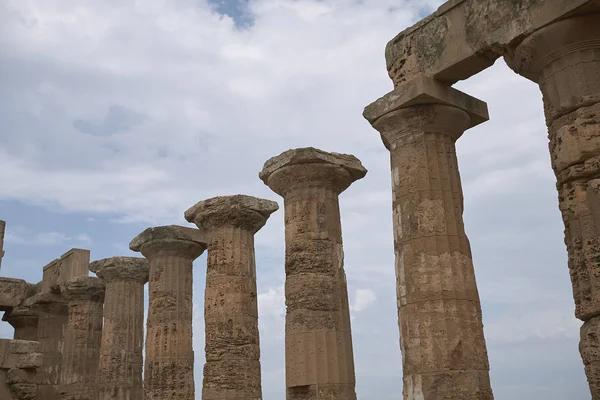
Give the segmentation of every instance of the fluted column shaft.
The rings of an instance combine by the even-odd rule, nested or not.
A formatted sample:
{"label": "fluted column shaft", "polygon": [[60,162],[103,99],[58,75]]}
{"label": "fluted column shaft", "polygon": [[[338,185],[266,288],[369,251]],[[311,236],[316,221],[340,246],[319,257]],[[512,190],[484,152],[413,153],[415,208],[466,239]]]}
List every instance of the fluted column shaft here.
{"label": "fluted column shaft", "polygon": [[356,399],[355,386],[355,374],[346,278],[344,268],[341,222],[338,196],[355,181],[365,176],[366,171],[358,159],[353,156],[326,152],[312,148],[290,150],[267,161],[260,177],[273,190],[285,199],[285,266],[286,278],[285,287],[286,307],[286,380],[288,400],[314,399],[351,400]]}
{"label": "fluted column shaft", "polygon": [[59,396],[59,400],[95,400],[97,395],[97,375],[103,322],[104,285],[99,278],[87,277],[80,277],[67,282],[61,286],[61,292],[67,301],[69,309],[69,318],[65,333],[65,337]]}
{"label": "fluted column shaft", "polygon": [[90,264],[89,269],[97,274],[106,283],[106,298],[104,308],[104,322],[98,372],[98,400],[143,400],[143,357],[142,352],[144,341],[144,286],[148,279],[148,261],[142,258],[124,257],[115,257],[96,261]]}
{"label": "fluted column shaft", "polygon": [[597,272],[600,268],[600,77],[600,13],[560,21],[538,31],[523,41],[507,59],[507,63],[518,73],[539,84],[543,95],[544,107],[549,134],[549,147],[553,169],[557,178],[557,187],[559,194],[559,204],[565,228],[565,241],[568,253],[568,263],[573,289],[576,317],[584,321],[581,331],[580,350],[593,399],[600,400],[600,276]]}
{"label": "fluted column shaft", "polygon": [[470,125],[470,116],[459,108],[441,105],[424,105],[405,108],[386,114],[373,125],[380,131],[391,156],[393,204],[394,244],[395,248],[399,326],[401,334],[400,344],[403,356],[404,400],[419,398],[426,400],[451,399],[492,399],[487,352],[483,331],[481,310],[469,243],[463,227],[463,196],[454,143]]}
{"label": "fluted column shaft", "polygon": [[[37,370],[37,400],[57,400],[59,395],[59,389],[60,379],[63,362],[63,349],[65,345],[65,330],[69,320],[67,303],[57,295],[44,294],[39,296],[39,301],[34,303],[31,307],[32,311],[36,313],[38,317],[38,323],[37,340],[40,344],[40,351],[43,355],[43,366]],[[41,297],[53,297],[46,299]]]}
{"label": "fluted column shaft", "polygon": [[203,400],[237,399],[262,399],[260,364],[260,351],[255,261],[254,252],[254,233],[248,230],[235,227],[214,229],[208,244],[208,266],[207,270],[204,313],[206,341],[206,363],[204,367]]}
{"label": "fluted column shaft", "polygon": [[186,237],[181,237],[180,231],[194,231],[190,228],[172,227],[160,227],[148,229],[133,240],[129,247],[135,251],[140,251],[149,261],[149,305],[146,334],[144,376],[144,400],[195,400],[193,334],[192,328],[193,310],[193,262],[204,250],[206,246]]}
{"label": "fluted column shaft", "polygon": [[271,201],[243,195],[217,197],[200,201],[185,212],[185,219],[196,224],[201,231],[206,233],[208,238],[208,259],[205,296],[205,346],[206,362],[204,366],[204,374],[202,396],[203,400],[225,400],[262,399],[260,354],[254,235],[265,224],[271,213],[278,209],[277,203]]}

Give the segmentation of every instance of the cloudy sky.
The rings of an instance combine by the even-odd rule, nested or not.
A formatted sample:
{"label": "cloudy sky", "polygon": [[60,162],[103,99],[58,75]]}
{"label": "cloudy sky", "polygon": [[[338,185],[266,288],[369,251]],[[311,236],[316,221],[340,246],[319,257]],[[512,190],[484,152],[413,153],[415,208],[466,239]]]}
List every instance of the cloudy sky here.
{"label": "cloudy sky", "polygon": [[[131,254],[127,243],[149,225],[186,224],[182,213],[195,202],[212,196],[244,193],[283,202],[257,178],[265,160],[289,148],[310,146],[357,155],[370,172],[341,196],[346,265],[352,311],[358,394],[362,400],[401,399],[401,367],[394,284],[389,156],[376,131],[360,116],[364,107],[392,89],[383,57],[386,41],[436,8],[441,0],[152,0],[42,0],[3,0],[0,4],[0,218],[8,221],[1,275],[39,281],[42,266],[73,247],[91,249],[92,259]],[[465,195],[465,225],[472,244],[482,304],[495,398],[501,400],[585,400],[590,398],[577,347],[580,322],[575,319],[561,221],[549,158],[539,88],[513,74],[500,59],[494,67],[456,87],[489,103],[491,121],[467,132],[457,145]],[[256,236],[264,400],[284,399],[283,211],[279,210]],[[205,254],[195,262],[195,334],[197,393],[200,393],[203,358],[203,293],[206,258]],[[0,323],[0,337],[13,334],[9,325]]]}

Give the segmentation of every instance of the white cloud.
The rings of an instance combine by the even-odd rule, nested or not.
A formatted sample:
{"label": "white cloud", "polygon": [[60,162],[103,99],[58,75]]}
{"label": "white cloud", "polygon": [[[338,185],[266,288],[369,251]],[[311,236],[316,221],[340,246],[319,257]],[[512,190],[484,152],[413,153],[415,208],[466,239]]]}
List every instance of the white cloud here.
{"label": "white cloud", "polygon": [[367,309],[374,304],[376,300],[376,296],[374,292],[370,289],[358,289],[355,291],[354,302],[350,306],[350,310],[355,313],[363,311]]}
{"label": "white cloud", "polygon": [[69,244],[88,245],[92,244],[92,240],[88,234],[82,233],[70,236],[60,232],[31,232],[28,228],[16,226],[18,227],[10,228],[5,234],[5,240],[6,244],[36,246],[48,246],[62,244]]}

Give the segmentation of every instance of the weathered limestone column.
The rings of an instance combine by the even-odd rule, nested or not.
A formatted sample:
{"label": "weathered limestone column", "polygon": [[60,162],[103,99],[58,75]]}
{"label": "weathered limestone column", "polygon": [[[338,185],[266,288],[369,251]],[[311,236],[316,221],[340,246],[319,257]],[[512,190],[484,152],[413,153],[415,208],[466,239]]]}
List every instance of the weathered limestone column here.
{"label": "weathered limestone column", "polygon": [[512,53],[505,57],[508,64],[518,73],[539,84],[542,92],[547,125],[549,132],[549,146],[552,164],[557,180],[560,207],[565,227],[565,241],[568,252],[568,261],[576,309],[575,314],[582,322],[580,348],[593,399],[600,399],[600,272],[600,174],[600,14],[593,14],[560,21],[544,28],[527,37]]}
{"label": "weathered limestone column", "polygon": [[114,257],[96,261],[90,264],[89,269],[104,281],[106,285],[106,292],[104,308],[104,321],[98,371],[98,395],[97,400],[143,400],[143,357],[142,352],[144,341],[144,286],[149,278],[148,262],[145,258],[125,257]]}
{"label": "weathered limestone column", "polygon": [[103,319],[103,306],[105,294],[105,285],[99,278],[91,277],[79,277],[61,284],[61,294],[68,303],[69,311],[69,318],[65,333],[63,357],[59,394],[59,400],[95,400],[97,393],[97,376]]}
{"label": "weathered limestone column", "polygon": [[37,341],[38,339],[38,315],[32,311],[30,307],[17,307],[8,312],[4,313],[3,320],[9,323],[14,329],[14,340]]}
{"label": "weathered limestone column", "polygon": [[469,243],[463,227],[463,196],[455,149],[455,143],[465,130],[488,119],[487,106],[482,102],[463,93],[422,76],[416,80],[400,86],[365,109],[364,115],[381,134],[383,141],[391,156],[394,235],[396,266],[399,328],[401,336],[400,343],[403,357],[404,399],[440,400],[453,399],[489,400],[493,398],[489,377],[489,367],[480,304]]}
{"label": "weathered limestone column", "polygon": [[279,209],[276,202],[243,195],[217,197],[202,201],[193,206],[185,212],[185,219],[194,223],[208,236],[208,259],[205,296],[205,340],[206,363],[204,367],[204,374],[202,400],[249,399],[262,399],[260,355],[254,238],[255,233],[264,226],[271,213]]}
{"label": "weathered limestone column", "polygon": [[162,226],[164,227],[149,228],[133,239],[129,246],[131,250],[141,252],[149,261],[149,304],[145,351],[144,384],[144,400],[195,400],[194,374],[194,356],[192,340],[193,297],[192,284],[192,265],[194,260],[201,255],[206,248],[206,241],[202,232],[196,229],[174,226]]}
{"label": "weathered limestone column", "polygon": [[2,260],[5,253],[5,251],[3,249],[4,241],[5,229],[5,225],[6,225],[5,221],[0,220],[0,268],[1,270]]}
{"label": "weathered limestone column", "polygon": [[37,396],[36,400],[57,400],[59,395],[59,390],[60,376],[63,360],[63,349],[65,345],[64,333],[69,319],[68,314],[68,305],[60,295],[53,293],[39,293],[26,301],[24,305],[30,307],[30,310],[38,316],[38,323],[37,340],[40,344],[40,351],[43,355],[43,360],[42,367],[37,369]]}
{"label": "weathered limestone column", "polygon": [[286,278],[285,291],[287,309],[286,316],[286,383],[288,400],[313,399],[350,400],[356,399],[354,364],[346,279],[343,267],[343,253],[340,214],[338,196],[355,181],[364,177],[367,171],[354,156],[325,152],[311,147],[287,151],[267,161],[259,177],[274,191],[285,199]]}

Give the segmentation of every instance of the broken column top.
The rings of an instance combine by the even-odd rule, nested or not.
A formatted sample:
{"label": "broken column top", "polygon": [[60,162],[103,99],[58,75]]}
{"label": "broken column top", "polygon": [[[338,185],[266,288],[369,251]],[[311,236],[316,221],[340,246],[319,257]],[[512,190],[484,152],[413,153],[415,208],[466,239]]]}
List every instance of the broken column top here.
{"label": "broken column top", "polygon": [[267,220],[271,214],[279,209],[278,204],[274,201],[254,197],[245,195],[234,195],[230,196],[221,196],[212,198],[199,202],[187,210],[184,215],[186,220],[195,224],[202,230],[208,230],[223,227],[235,227],[249,230],[255,233],[266,224]]}
{"label": "broken column top", "polygon": [[22,279],[0,278],[0,311],[7,311],[22,304],[27,299],[35,294],[35,285],[29,283]]}
{"label": "broken column top", "polygon": [[[311,183],[320,180],[336,186],[340,193],[344,190],[353,182],[364,177],[367,171],[358,158],[352,155],[329,152],[310,147],[289,150],[268,160],[259,174],[260,179],[274,191],[280,195],[294,187]],[[300,167],[295,169],[293,174],[291,170],[295,165]]]}
{"label": "broken column top", "polygon": [[89,272],[88,268],[90,260],[90,250],[74,248],[65,253],[58,259],[54,260],[42,268],[43,269],[42,292],[58,291],[61,284],[73,278],[83,276],[88,276]]}
{"label": "broken column top", "polygon": [[152,227],[147,229],[134,238],[129,244],[129,248],[133,251],[140,252],[145,256],[151,255],[157,252],[173,252],[188,251],[190,257],[196,258],[207,248],[207,239],[205,233],[197,229],[173,225],[168,226]]}
{"label": "broken column top", "polygon": [[61,284],[61,295],[68,301],[84,300],[101,301],[104,299],[105,285],[101,279],[94,277],[87,276],[85,277],[77,277]]}
{"label": "broken column top", "polygon": [[148,282],[149,276],[149,269],[148,262],[145,258],[135,257],[113,257],[99,260],[92,262],[89,266],[90,271],[94,272],[99,277],[105,281],[118,280],[134,280],[144,283]]}

